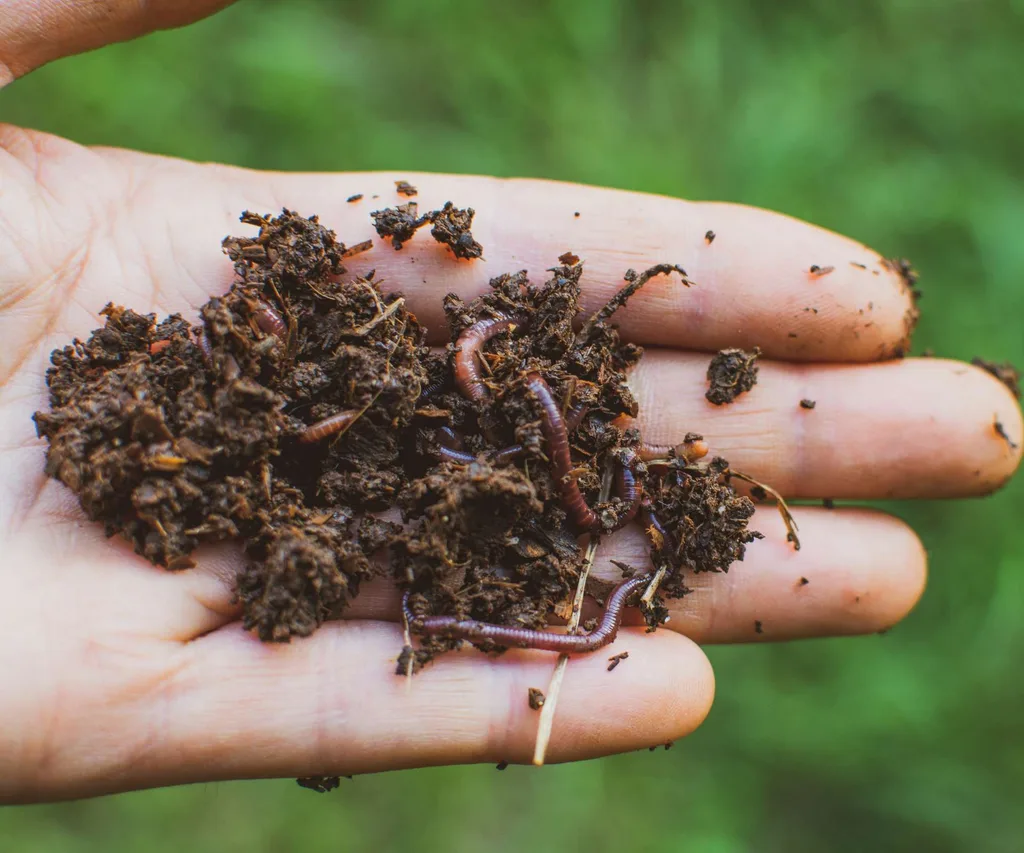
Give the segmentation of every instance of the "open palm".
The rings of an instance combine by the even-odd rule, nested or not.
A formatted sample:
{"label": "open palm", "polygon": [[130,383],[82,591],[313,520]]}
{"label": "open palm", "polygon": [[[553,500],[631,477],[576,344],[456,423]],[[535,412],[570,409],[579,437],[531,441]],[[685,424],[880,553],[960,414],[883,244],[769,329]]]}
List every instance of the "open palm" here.
{"label": "open palm", "polygon": [[[586,305],[596,307],[621,285],[623,271],[665,261],[683,265],[696,286],[688,290],[669,278],[653,280],[619,317],[625,336],[651,347],[634,376],[647,441],[672,444],[690,430],[706,434],[714,452],[790,497],[850,499],[969,496],[988,493],[1009,479],[1019,462],[1022,426],[1016,402],[998,381],[974,367],[940,360],[891,360],[905,345],[913,299],[905,282],[872,251],[836,235],[766,211],[541,182],[407,174],[273,175],[82,146],[41,134],[0,125],[0,546],[0,720],[0,801],[39,800],[191,781],[262,776],[345,774],[440,763],[529,760],[538,718],[526,703],[527,688],[545,686],[554,656],[516,650],[496,660],[471,651],[445,656],[407,684],[391,673],[401,643],[394,592],[382,584],[368,587],[341,621],[288,645],[264,645],[240,629],[231,586],[241,554],[227,546],[201,551],[194,570],[172,574],[154,567],[85,519],[70,491],[43,476],[44,443],[36,438],[30,415],[46,405],[44,377],[50,351],[102,324],[98,312],[110,300],[143,312],[187,314],[229,286],[233,270],[219,248],[222,236],[247,230],[236,222],[241,211],[315,213],[348,244],[372,237],[368,211],[395,204],[394,180],[416,183],[425,210],[451,201],[478,210],[473,232],[484,246],[486,262],[458,262],[423,234],[398,254],[381,241],[350,265],[353,273],[375,268],[386,289],[398,289],[439,342],[445,335],[440,297],[452,290],[471,298],[499,273],[527,268],[537,281],[566,249],[583,258]],[[693,594],[673,604],[671,631],[624,630],[608,653],[575,658],[568,670],[548,755],[554,760],[578,759],[666,742],[692,731],[706,715],[714,692],[711,668],[697,644],[870,632],[888,627],[908,612],[924,588],[925,558],[919,541],[902,522],[864,509],[797,508],[803,550],[794,552],[773,509],[760,509],[751,526],[768,534],[728,576],[696,576]],[[716,409],[703,398],[709,350],[758,345],[765,354],[759,385],[732,405]],[[604,541],[596,571],[614,578],[612,559],[644,564],[642,533],[626,529]],[[610,675],[606,656],[625,650],[631,659]],[[1001,421],[1010,442],[992,428]]]}

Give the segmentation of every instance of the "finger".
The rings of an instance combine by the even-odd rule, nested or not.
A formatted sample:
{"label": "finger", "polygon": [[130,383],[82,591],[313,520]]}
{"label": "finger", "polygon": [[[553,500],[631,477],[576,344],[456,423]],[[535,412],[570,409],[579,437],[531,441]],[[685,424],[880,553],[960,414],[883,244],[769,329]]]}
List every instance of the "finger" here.
{"label": "finger", "polygon": [[[748,545],[744,561],[734,563],[728,574],[687,574],[686,584],[694,591],[683,598],[669,601],[671,620],[667,627],[701,643],[724,643],[873,633],[893,626],[908,614],[923,593],[927,563],[924,549],[914,532],[900,520],[871,510],[851,509],[829,510],[817,507],[793,507],[802,547],[797,552],[787,540],[784,524],[773,506],[760,505],[749,525],[766,536]],[[206,613],[212,619],[201,627],[206,632],[230,621],[233,584],[227,563],[215,562],[212,567],[201,561],[198,568],[179,577],[184,591],[201,590]],[[650,571],[649,548],[642,530],[634,525],[603,539],[592,571],[595,577],[614,582],[622,578],[615,562],[628,564],[639,571]],[[364,583],[357,598],[345,608],[343,619],[399,619],[398,595],[390,582]],[[626,621],[639,625],[639,613],[628,609]],[[218,623],[211,614],[224,613]]]}
{"label": "finger", "polygon": [[[165,696],[166,706],[151,712],[164,726],[158,743],[118,779],[93,781],[123,788],[240,778],[360,774],[385,770],[447,764],[531,760],[539,714],[528,706],[528,688],[546,689],[556,656],[540,652],[511,652],[497,659],[471,650],[445,655],[408,680],[393,673],[403,637],[397,626],[383,622],[331,623],[309,638],[286,645],[263,644],[233,626],[188,644],[185,663]],[[628,629],[606,653],[571,659],[562,687],[548,755],[552,763],[589,758],[670,742],[691,732],[707,715],[713,696],[713,676],[708,661],[695,645],[670,631],[650,636],[641,629]],[[629,660],[609,673],[607,657],[628,650]]]}
{"label": "finger", "polygon": [[[793,507],[801,545],[799,552],[787,541],[784,524],[773,507],[759,507],[749,527],[765,534],[765,539],[749,544],[745,560],[734,563],[727,574],[688,574],[686,584],[693,592],[668,603],[671,618],[667,626],[702,644],[787,640],[802,638],[866,634],[888,629],[903,619],[921,598],[926,580],[927,560],[923,546],[911,529],[898,519],[866,509],[829,510],[817,507]],[[647,564],[647,545],[641,531],[631,528],[609,538],[607,553],[617,555],[615,559],[634,566]],[[622,575],[607,557],[599,554],[594,570],[610,579]],[[629,612],[629,621],[636,622],[640,614]]]}
{"label": "finger", "polygon": [[[467,298],[484,292],[491,276],[526,268],[537,279],[568,249],[584,259],[585,310],[594,311],[624,285],[623,272],[665,262],[682,264],[696,285],[686,289],[676,276],[657,278],[615,318],[629,338],[645,343],[710,350],[758,345],[775,358],[810,360],[872,360],[906,350],[913,302],[908,285],[873,252],[852,240],[780,214],[734,204],[688,202],[665,197],[554,182],[437,175],[374,175],[268,177],[276,198],[307,206],[343,235],[366,233],[367,211],[397,203],[393,180],[405,178],[417,185],[421,210],[433,210],[448,201],[476,210],[473,232],[483,245],[486,263],[458,262],[423,231],[399,253],[378,241],[375,252],[353,260],[352,269],[377,268],[393,287],[408,294],[414,310],[431,329],[445,328],[439,298],[452,289]],[[357,186],[369,199],[357,205],[344,203],[344,191]],[[835,268],[824,277],[809,273],[811,265]],[[704,237],[710,229],[717,235],[710,245]]]}
{"label": "finger", "polygon": [[[794,507],[801,544],[799,552],[786,540],[785,525],[773,506],[758,507],[749,527],[765,534],[765,539],[749,543],[744,561],[734,563],[728,573],[687,573],[685,584],[694,591],[682,598],[667,601],[671,616],[667,627],[701,643],[725,643],[867,634],[893,627],[909,613],[923,593],[927,568],[926,552],[913,531],[900,520],[874,511],[857,509],[827,510],[817,507]],[[592,571],[595,577],[614,582],[622,579],[618,561],[643,572],[650,570],[649,547],[642,531],[634,525],[603,539]],[[398,618],[397,596],[391,586],[381,583],[366,587],[345,613],[346,618]],[[641,624],[640,613],[630,607],[624,620],[630,624]]]}
{"label": "finger", "polygon": [[230,4],[231,0],[162,0],[141,3],[137,0],[105,0],[101,2],[70,3],[65,0],[6,0],[0,21],[0,87],[52,60],[97,48],[107,44],[132,39],[152,31],[182,26],[214,12]]}
{"label": "finger", "polygon": [[[705,400],[707,356],[649,349],[629,380],[640,401],[639,423],[646,442],[674,445],[689,431],[704,434],[713,454],[725,457],[736,470],[743,471],[790,497],[832,497],[852,499],[961,497],[989,493],[1004,484],[1019,466],[1024,438],[1020,409],[1007,388],[984,370],[958,362],[936,359],[909,359],[878,365],[796,365],[773,362],[761,363],[756,386],[729,405],[715,406]],[[814,409],[801,408],[802,399],[814,402]],[[998,421],[1007,437],[1000,435],[995,426]]]}
{"label": "finger", "polygon": [[[376,269],[388,288],[402,291],[437,343],[446,337],[441,298],[452,290],[467,298],[483,293],[491,277],[525,268],[538,283],[561,254],[570,249],[584,259],[585,311],[594,311],[624,285],[623,272],[663,262],[682,264],[696,285],[687,289],[677,275],[655,278],[615,318],[629,338],[644,343],[712,350],[730,346],[759,346],[770,356],[787,359],[866,361],[905,351],[914,307],[909,285],[876,254],[856,242],[782,215],[737,205],[687,202],[658,196],[543,181],[417,174],[282,175],[191,165],[109,150],[102,152],[134,171],[151,170],[150,190],[175,199],[173,230],[167,232],[167,204],[131,213],[131,225],[141,235],[168,235],[195,286],[210,282],[210,270],[221,270],[226,288],[232,272],[219,250],[225,233],[244,233],[235,213],[246,208],[268,212],[285,207],[317,215],[349,245],[374,237],[374,249],[347,262],[352,273]],[[431,238],[426,227],[398,253],[373,234],[369,211],[410,201],[395,192],[394,180],[407,178],[418,186],[421,213],[450,201],[476,209],[473,232],[484,247],[485,261],[460,261]],[[811,275],[810,265],[835,267],[827,276]],[[167,253],[163,244],[146,252],[150,261]],[[189,296],[199,304],[209,296],[197,290]],[[710,228],[718,235],[710,245],[704,237]],[[165,277],[180,283],[184,277],[177,271]],[[360,193],[362,200],[347,204],[345,198]],[[194,170],[205,167],[201,182]]]}

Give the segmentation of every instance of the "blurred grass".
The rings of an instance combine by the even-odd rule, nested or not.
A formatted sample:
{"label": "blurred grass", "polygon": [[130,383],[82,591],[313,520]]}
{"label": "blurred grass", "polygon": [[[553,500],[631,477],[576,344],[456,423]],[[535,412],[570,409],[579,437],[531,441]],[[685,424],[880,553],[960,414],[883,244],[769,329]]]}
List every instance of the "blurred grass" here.
{"label": "blurred grass", "polygon": [[[947,356],[1024,360],[1024,161],[1023,156],[1024,3],[888,0],[851,4],[733,0],[711,4],[610,0],[482,5],[464,0],[365,4],[249,0],[200,25],[56,63],[0,94],[0,118],[96,143],[271,169],[424,169],[549,177],[774,208],[854,236],[886,254],[910,256],[921,272],[924,316],[915,345]],[[1024,833],[1024,734],[1021,730],[1024,646],[1024,481],[987,500],[888,506],[918,527],[931,554],[932,577],[926,599],[905,623],[885,636],[774,647],[710,649],[720,679],[716,706],[704,728],[677,748],[546,770],[454,768],[359,778],[320,798],[287,781],[225,784],[126,795],[88,802],[0,811],[0,849],[18,851],[307,850],[699,850],[703,851],[1020,850]]]}

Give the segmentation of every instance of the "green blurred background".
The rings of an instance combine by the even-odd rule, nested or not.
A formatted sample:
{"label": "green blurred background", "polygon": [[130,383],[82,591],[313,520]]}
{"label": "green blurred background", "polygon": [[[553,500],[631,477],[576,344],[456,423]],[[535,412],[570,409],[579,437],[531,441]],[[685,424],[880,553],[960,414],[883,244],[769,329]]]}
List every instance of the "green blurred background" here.
{"label": "green blurred background", "polygon": [[[1024,363],[1024,98],[1024,3],[884,0],[856,4],[738,0],[699,3],[611,0],[485,4],[470,1],[349,3],[247,0],[202,24],[56,63],[0,94],[0,118],[91,142],[276,170],[423,169],[547,177],[774,208],[848,234],[888,254],[910,256],[921,273],[924,316],[914,349]],[[922,604],[905,623],[882,637],[708,650],[720,679],[717,703],[704,728],[674,749],[547,769],[469,767],[358,778],[325,797],[301,790],[291,781],[207,785],[0,812],[0,849],[15,851],[321,851],[388,849],[803,851],[838,850],[1016,851],[1024,849],[1024,623],[1024,478],[989,500],[889,507],[919,528],[932,557],[932,580]]]}

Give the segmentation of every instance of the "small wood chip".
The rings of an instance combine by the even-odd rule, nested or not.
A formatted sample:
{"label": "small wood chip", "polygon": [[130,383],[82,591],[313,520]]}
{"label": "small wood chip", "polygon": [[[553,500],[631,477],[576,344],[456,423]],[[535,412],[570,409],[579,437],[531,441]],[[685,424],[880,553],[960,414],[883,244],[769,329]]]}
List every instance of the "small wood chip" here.
{"label": "small wood chip", "polygon": [[609,672],[613,671],[619,664],[621,662],[629,657],[629,652],[625,651],[609,658],[609,664],[607,668]]}

